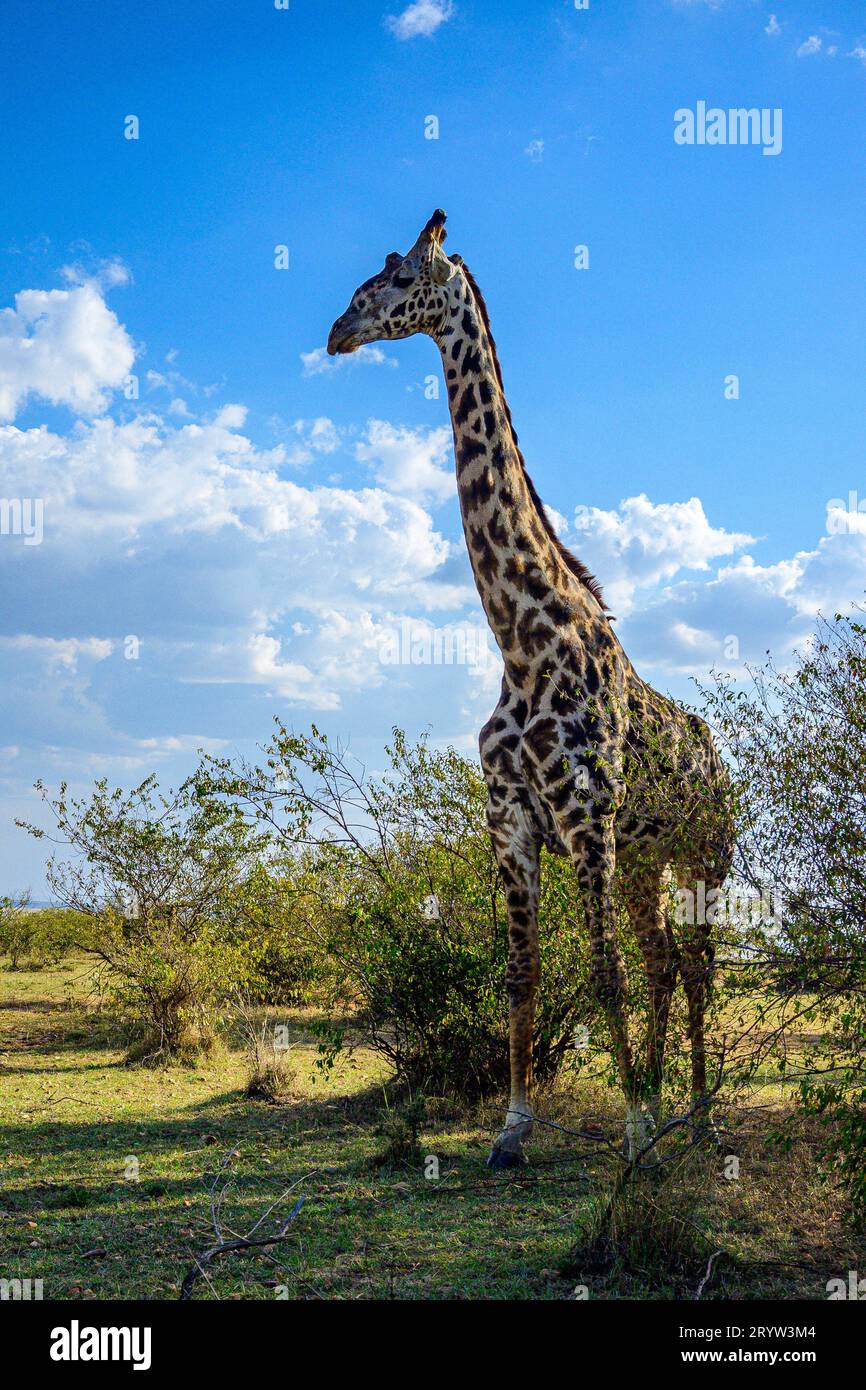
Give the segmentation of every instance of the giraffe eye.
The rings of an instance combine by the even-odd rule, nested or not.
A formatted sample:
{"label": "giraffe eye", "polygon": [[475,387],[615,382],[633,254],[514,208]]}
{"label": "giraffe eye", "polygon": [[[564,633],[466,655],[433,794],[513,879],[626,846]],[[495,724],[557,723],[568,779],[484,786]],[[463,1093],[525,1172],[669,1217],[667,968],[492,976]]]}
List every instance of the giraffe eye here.
{"label": "giraffe eye", "polygon": [[405,277],[397,275],[393,277],[392,283],[394,286],[402,289],[407,288],[413,283],[412,277]]}

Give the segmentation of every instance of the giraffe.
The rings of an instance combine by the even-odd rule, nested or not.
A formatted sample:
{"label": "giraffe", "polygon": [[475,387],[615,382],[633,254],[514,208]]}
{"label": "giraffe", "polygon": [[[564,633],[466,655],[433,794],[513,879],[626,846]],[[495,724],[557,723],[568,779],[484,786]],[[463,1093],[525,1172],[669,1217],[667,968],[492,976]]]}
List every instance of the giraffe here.
{"label": "giraffe", "polygon": [[[494,1168],[525,1163],[524,1144],[533,1130],[532,1055],[535,998],[539,979],[537,920],[541,847],[572,859],[588,932],[591,986],[608,1025],[626,1107],[626,1150],[632,1158],[646,1145],[660,1119],[667,1020],[678,975],[686,995],[694,1114],[709,1112],[704,1017],[714,958],[708,922],[671,920],[669,884],[705,884],[704,893],[720,889],[732,862],[725,770],[707,725],[639,678],[618,639],[598,582],[557,537],[526,469],[512,421],[484,298],[463,259],[443,252],[445,213],[437,209],[407,255],[391,251],[382,269],[361,285],[329,334],[328,353],[352,353],[362,344],[426,333],[440,348],[452,422],[458,493],[465,538],[479,597],[504,661],[500,700],[478,739],[488,796],[487,819],[506,897],[509,937],[506,983],[509,1005],[510,1094],[504,1124],[487,1161]],[[648,1003],[645,1057],[636,1061],[628,1031],[628,985],[618,940],[622,900],[644,962]]]}

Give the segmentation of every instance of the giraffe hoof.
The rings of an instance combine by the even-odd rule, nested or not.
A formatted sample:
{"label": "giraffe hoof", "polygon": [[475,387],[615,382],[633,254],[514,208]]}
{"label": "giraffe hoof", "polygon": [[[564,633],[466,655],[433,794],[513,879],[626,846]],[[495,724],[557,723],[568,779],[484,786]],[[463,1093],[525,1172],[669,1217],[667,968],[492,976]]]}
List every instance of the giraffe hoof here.
{"label": "giraffe hoof", "polygon": [[497,1143],[493,1147],[486,1161],[486,1167],[496,1170],[502,1170],[526,1165],[528,1161],[519,1142],[516,1147],[505,1148]]}
{"label": "giraffe hoof", "polygon": [[532,1121],[511,1126],[504,1130],[496,1140],[488,1157],[486,1166],[495,1169],[505,1169],[524,1165],[528,1162],[522,1146],[522,1139],[531,1133]]}

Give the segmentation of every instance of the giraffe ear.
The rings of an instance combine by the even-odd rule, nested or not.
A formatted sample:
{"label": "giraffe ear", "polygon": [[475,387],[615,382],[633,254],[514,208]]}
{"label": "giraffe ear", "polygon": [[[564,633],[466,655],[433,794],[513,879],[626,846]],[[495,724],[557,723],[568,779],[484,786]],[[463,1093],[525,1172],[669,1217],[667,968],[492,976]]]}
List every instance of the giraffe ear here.
{"label": "giraffe ear", "polygon": [[456,266],[440,248],[439,244],[433,243],[430,267],[432,280],[439,285],[445,285],[456,272]]}

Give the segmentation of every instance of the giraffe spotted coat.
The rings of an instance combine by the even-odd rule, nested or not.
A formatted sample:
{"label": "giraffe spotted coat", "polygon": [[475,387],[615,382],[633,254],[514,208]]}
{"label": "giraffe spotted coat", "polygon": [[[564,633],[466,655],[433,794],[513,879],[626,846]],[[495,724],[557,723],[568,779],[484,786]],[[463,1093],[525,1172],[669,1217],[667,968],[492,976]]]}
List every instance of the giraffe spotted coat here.
{"label": "giraffe spotted coat", "polygon": [[[361,285],[330,332],[328,352],[351,352],[363,343],[426,333],[441,351],[453,430],[458,492],[465,537],[478,592],[505,666],[499,703],[480,733],[480,755],[489,794],[488,820],[508,908],[511,1091],[506,1121],[489,1161],[497,1167],[523,1161],[522,1144],[532,1127],[531,1089],[534,1004],[539,975],[537,918],[540,846],[572,859],[589,932],[592,982],[610,1029],[627,1107],[627,1138],[632,1154],[645,1142],[658,1113],[663,1079],[665,1036],[672,991],[679,974],[687,997],[694,1097],[699,1102],[707,1090],[703,1018],[713,957],[708,929],[703,923],[673,924],[666,910],[669,875],[681,883],[720,887],[731,863],[724,770],[707,726],[639,678],[619,641],[596,581],[555,535],[525,467],[505,396],[502,375],[483,297],[462,259],[444,254],[444,213],[436,212],[406,257],[391,252],[382,270]],[[629,1040],[627,982],[618,943],[614,874],[618,865],[627,910],[645,962],[650,1003],[645,1056],[637,1063]]]}

